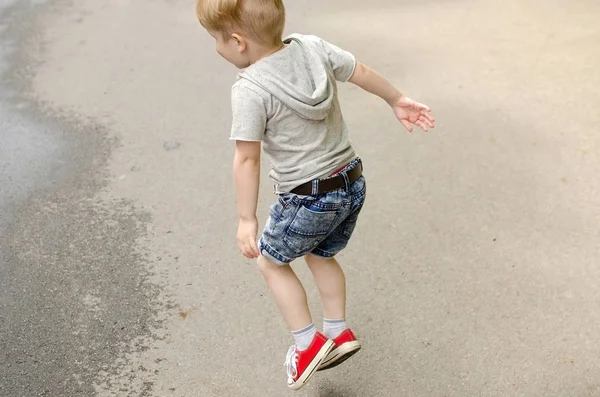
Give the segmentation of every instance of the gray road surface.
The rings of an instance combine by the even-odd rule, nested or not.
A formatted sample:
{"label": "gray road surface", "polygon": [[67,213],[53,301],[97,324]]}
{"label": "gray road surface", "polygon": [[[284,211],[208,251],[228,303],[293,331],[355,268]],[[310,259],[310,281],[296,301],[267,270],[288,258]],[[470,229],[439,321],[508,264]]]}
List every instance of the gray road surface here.
{"label": "gray road surface", "polygon": [[146,348],[142,341],[136,346],[133,338],[152,334],[157,322],[151,302],[157,290],[146,283],[147,270],[142,263],[141,253],[135,249],[137,239],[143,236],[150,214],[137,210],[127,199],[104,203],[95,197],[107,178],[104,170],[110,151],[115,145],[101,126],[52,116],[41,111],[38,105],[25,98],[36,62],[24,50],[27,42],[33,46],[38,33],[36,22],[44,10],[37,1],[2,3],[0,13],[2,82],[0,102],[0,397],[65,396],[94,396],[93,382],[101,369],[113,367],[118,356],[128,350]]}
{"label": "gray road surface", "polygon": [[[423,1],[330,1],[288,2],[288,32],[315,33],[353,52],[360,60],[380,70],[409,95],[431,105],[439,125],[432,133],[405,133],[382,102],[347,84],[339,88],[354,147],[364,160],[369,194],[353,243],[340,258],[347,272],[349,287],[349,321],[364,343],[364,350],[345,365],[316,377],[300,394],[319,397],[410,396],[600,396],[599,301],[600,131],[600,4],[593,0]],[[282,363],[291,339],[253,264],[240,257],[234,246],[236,223],[232,191],[229,92],[236,71],[214,53],[214,43],[194,19],[192,2],[182,0],[54,1],[42,5],[24,1],[2,7],[2,93],[0,150],[2,227],[0,274],[0,396],[288,396]],[[321,321],[316,290],[301,262],[295,266],[308,289],[316,323]],[[273,198],[267,178],[262,179],[261,220]]]}

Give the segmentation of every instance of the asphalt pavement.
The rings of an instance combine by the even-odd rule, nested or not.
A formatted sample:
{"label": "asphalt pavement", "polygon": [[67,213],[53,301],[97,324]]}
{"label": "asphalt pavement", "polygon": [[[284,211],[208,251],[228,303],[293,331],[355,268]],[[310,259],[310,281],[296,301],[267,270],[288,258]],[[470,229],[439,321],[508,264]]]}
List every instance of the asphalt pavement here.
{"label": "asphalt pavement", "polygon": [[[292,340],[253,262],[243,259],[235,249],[236,219],[231,171],[233,147],[229,141],[230,89],[237,71],[215,53],[213,40],[198,24],[190,1],[168,0],[5,2],[0,7],[2,89],[0,131],[0,396],[60,396],[283,396],[292,394],[323,397],[474,396],[600,396],[598,328],[600,321],[600,183],[600,24],[600,5],[597,1],[473,0],[288,2],[287,32],[314,33],[354,53],[358,59],[383,73],[406,94],[431,106],[438,126],[430,133],[406,133],[383,102],[348,84],[340,85],[341,102],[353,145],[364,161],[368,198],[350,246],[339,258],[349,279],[348,320],[364,344],[361,352],[342,366],[317,375],[305,389],[296,393],[286,390],[283,360]],[[321,319],[317,292],[305,265],[293,264],[306,286],[317,325]],[[273,195],[264,163],[259,215],[264,223]]]}

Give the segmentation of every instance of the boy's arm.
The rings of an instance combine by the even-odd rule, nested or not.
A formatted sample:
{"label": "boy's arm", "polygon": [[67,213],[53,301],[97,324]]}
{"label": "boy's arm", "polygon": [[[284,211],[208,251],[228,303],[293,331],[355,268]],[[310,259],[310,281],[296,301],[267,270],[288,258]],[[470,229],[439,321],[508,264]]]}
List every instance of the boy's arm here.
{"label": "boy's arm", "polygon": [[434,128],[434,118],[429,114],[430,110],[426,105],[416,102],[411,99],[406,97],[394,87],[382,76],[377,72],[364,64],[357,62],[354,72],[349,81],[354,84],[386,101],[392,108],[397,118],[410,133],[412,130],[412,124],[415,124],[425,131],[429,128]]}
{"label": "boy's arm", "polygon": [[251,259],[257,258],[259,254],[257,245],[258,221],[256,214],[259,189],[260,173],[260,159],[261,143],[252,141],[238,141],[236,143],[236,148],[233,167],[234,179],[236,189],[237,205],[239,217],[239,223],[237,237],[237,241],[238,247],[243,255]]}

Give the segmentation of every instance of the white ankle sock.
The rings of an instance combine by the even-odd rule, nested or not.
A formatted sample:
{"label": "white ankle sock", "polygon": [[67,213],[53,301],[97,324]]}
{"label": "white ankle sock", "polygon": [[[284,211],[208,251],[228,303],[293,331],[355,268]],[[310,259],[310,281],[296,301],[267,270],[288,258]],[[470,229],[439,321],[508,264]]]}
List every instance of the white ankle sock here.
{"label": "white ankle sock", "polygon": [[297,349],[301,351],[307,349],[313,340],[317,332],[317,327],[313,323],[308,326],[300,330],[296,331],[291,331],[294,338]]}
{"label": "white ankle sock", "polygon": [[340,334],[348,328],[347,324],[346,319],[324,319],[323,326],[324,333],[328,338],[333,339],[337,338]]}

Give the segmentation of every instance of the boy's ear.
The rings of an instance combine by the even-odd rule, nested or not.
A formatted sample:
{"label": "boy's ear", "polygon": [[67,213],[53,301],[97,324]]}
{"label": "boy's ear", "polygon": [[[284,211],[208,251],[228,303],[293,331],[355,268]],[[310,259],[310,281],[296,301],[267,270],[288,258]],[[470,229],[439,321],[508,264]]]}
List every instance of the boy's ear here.
{"label": "boy's ear", "polygon": [[242,36],[234,32],[231,36],[232,38],[236,43],[238,50],[238,52],[242,53],[243,52],[247,49],[247,43],[246,39]]}

